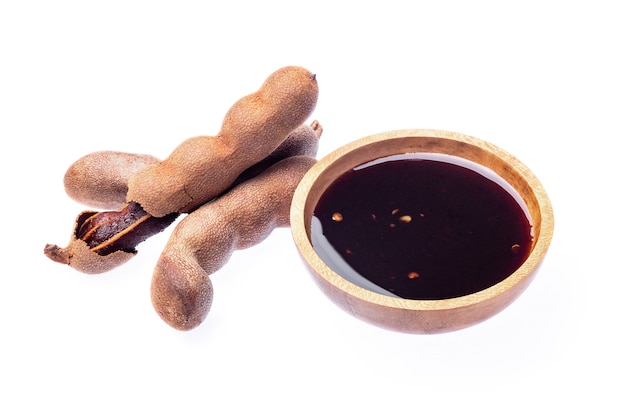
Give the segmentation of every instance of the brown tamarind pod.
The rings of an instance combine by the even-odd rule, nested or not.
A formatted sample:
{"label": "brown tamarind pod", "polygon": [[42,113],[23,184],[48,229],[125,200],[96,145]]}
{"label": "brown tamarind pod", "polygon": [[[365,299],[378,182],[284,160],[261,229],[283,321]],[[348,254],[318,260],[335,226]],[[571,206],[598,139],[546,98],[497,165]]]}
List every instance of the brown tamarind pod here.
{"label": "brown tamarind pod", "polygon": [[161,160],[151,155],[138,154],[112,151],[98,151],[86,155],[77,160],[69,167],[64,176],[64,184],[65,190],[69,197],[78,202],[90,207],[108,210],[117,210],[126,203],[126,195],[128,191],[128,179],[134,173],[147,166],[157,164]]}
{"label": "brown tamarind pod", "polygon": [[155,267],[151,285],[151,299],[156,312],[170,326],[179,330],[190,330],[202,323],[208,314],[212,303],[213,291],[210,275],[222,267],[236,250],[247,248],[259,243],[267,237],[275,227],[288,227],[290,206],[296,187],[304,175],[316,161],[312,156],[294,156],[280,161],[258,175],[240,184],[218,198],[205,204],[191,213],[176,225]]}
{"label": "brown tamarind pod", "polygon": [[167,158],[156,164],[146,167],[130,176],[126,201],[137,201],[147,212],[158,218],[174,212],[187,213],[222,193],[235,181],[238,175],[273,152],[285,139],[289,133],[305,122],[316,106],[318,94],[318,87],[315,75],[302,67],[290,66],[277,70],[267,78],[258,91],[240,99],[229,109],[224,118],[221,129],[217,136],[200,136],[188,139],[180,144]]}
{"label": "brown tamarind pod", "polygon": [[[136,246],[151,236],[164,230],[179,216],[176,212],[159,218],[149,215],[137,202],[130,202],[118,211],[97,212],[91,210],[82,212],[77,216],[68,247],[62,247],[52,244],[45,245],[44,252],[53,261],[65,264],[84,273],[94,274],[106,272],[128,261],[137,253]],[[323,129],[319,121],[314,121],[309,125],[303,124],[289,134],[283,143],[271,154],[239,175],[230,188],[259,174],[279,160],[298,155],[315,156]],[[111,180],[120,184],[121,172],[128,172],[136,162],[136,156],[145,157],[141,155],[105,151],[91,154],[83,159],[81,163],[97,160],[99,166],[107,166],[111,168]],[[106,203],[106,199],[97,194],[99,189],[95,188],[81,194]],[[96,186],[98,182],[90,182],[88,186]],[[124,167],[124,160],[131,163]],[[109,197],[113,194],[107,193]]]}

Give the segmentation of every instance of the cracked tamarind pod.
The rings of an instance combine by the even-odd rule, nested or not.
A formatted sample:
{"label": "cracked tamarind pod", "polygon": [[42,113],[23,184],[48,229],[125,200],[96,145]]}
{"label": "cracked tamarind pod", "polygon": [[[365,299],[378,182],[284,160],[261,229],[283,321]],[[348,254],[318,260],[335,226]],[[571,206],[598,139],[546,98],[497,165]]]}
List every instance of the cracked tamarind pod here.
{"label": "cracked tamarind pod", "polygon": [[236,250],[248,248],[261,242],[276,228],[289,226],[289,212],[294,192],[301,179],[317,160],[311,156],[295,156],[279,161],[258,175],[240,184],[218,198],[205,204],[191,213],[176,225],[157,263],[152,277],[151,292],[152,303],[159,316],[172,327],[179,330],[191,330],[203,322],[211,307],[213,296],[213,287],[209,276],[222,267]]}
{"label": "cracked tamarind pod", "polygon": [[155,218],[146,213],[137,203],[130,203],[118,212],[106,212],[84,211],[78,215],[75,221],[70,241],[66,247],[60,247],[54,244],[45,244],[44,253],[50,260],[67,265],[78,271],[89,274],[97,274],[106,272],[128,262],[137,252],[135,247],[150,236],[160,232],[172,223],[177,218],[178,212],[159,218]]}
{"label": "cracked tamarind pod", "polygon": [[[121,210],[108,212],[85,211],[77,215],[69,245],[64,248],[48,243],[43,252],[51,259],[85,273],[94,274],[106,272],[126,262],[136,254],[136,246],[151,236],[164,230],[179,216],[177,212],[158,218],[151,216],[137,203],[132,202],[125,205]],[[119,203],[120,191],[127,188],[127,180],[134,170],[159,160],[154,156],[108,151],[101,151],[89,154],[79,159],[68,169],[64,178],[68,194],[81,203],[104,206]],[[274,152],[239,175],[230,188],[257,175],[279,160],[292,156],[301,155],[315,156],[323,129],[320,123],[316,120],[309,125],[303,124],[290,133]],[[93,164],[102,175],[98,179],[82,171],[88,171]],[[100,189],[106,183],[104,194]],[[79,183],[83,189],[77,190]]]}

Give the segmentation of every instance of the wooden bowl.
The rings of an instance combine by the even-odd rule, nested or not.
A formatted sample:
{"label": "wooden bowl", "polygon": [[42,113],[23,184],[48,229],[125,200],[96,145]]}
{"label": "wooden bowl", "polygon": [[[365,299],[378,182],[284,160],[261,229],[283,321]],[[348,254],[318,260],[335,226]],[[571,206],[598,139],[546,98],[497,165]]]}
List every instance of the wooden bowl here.
{"label": "wooden bowl", "polygon": [[[293,199],[290,216],[293,239],[302,258],[322,292],[338,306],[358,319],[391,330],[410,333],[438,333],[462,329],[485,320],[504,309],[526,289],[535,275],[550,245],[554,224],[553,211],[547,194],[540,182],[529,169],[513,156],[493,145],[482,140],[457,133],[434,130],[399,130],[369,136],[350,143],[334,151],[316,163],[299,184]],[[460,157],[488,168],[511,185],[522,198],[528,210],[533,229],[533,240],[529,256],[516,271],[498,283],[480,291],[454,298],[430,300],[418,300],[393,297],[368,290],[345,279],[328,266],[315,251],[311,242],[311,221],[316,204],[328,186],[339,176],[357,166],[387,156],[420,152],[435,153]]]}

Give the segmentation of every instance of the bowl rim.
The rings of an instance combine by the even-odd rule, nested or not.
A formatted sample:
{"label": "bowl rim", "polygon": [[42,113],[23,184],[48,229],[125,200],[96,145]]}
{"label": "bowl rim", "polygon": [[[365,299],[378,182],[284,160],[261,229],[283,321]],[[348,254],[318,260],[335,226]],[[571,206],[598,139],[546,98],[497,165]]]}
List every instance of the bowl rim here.
{"label": "bowl rim", "polygon": [[[526,165],[509,153],[493,144],[484,140],[460,133],[433,129],[404,129],[378,133],[352,141],[332,151],[317,162],[313,166],[304,176],[295,191],[290,210],[291,231],[293,240],[302,259],[315,274],[333,287],[363,301],[381,306],[399,309],[424,311],[457,309],[489,301],[498,297],[524,281],[539,267],[549,247],[554,229],[554,216],[552,206],[546,191],[539,180]],[[382,142],[411,138],[434,139],[446,139],[476,147],[507,164],[520,177],[528,184],[538,204],[541,222],[532,250],[523,264],[513,273],[501,281],[483,290],[471,294],[453,298],[432,300],[416,300],[393,297],[371,291],[352,283],[337,273],[324,263],[313,248],[309,235],[310,227],[306,225],[304,213],[308,203],[309,194],[319,178],[330,168],[352,152]],[[401,154],[393,151],[387,155]]]}

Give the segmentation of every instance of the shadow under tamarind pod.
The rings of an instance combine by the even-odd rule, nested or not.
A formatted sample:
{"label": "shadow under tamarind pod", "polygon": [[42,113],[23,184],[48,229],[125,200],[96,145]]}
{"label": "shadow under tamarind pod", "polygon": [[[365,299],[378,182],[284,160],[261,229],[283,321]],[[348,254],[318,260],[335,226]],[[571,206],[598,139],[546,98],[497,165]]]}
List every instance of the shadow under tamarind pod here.
{"label": "shadow under tamarind pod", "polygon": [[[136,202],[130,202],[117,211],[85,211],[77,215],[68,247],[62,247],[52,244],[47,244],[44,249],[44,254],[53,261],[67,265],[83,273],[94,274],[106,272],[128,261],[137,253],[136,246],[150,237],[165,230],[181,214],[176,212],[162,217],[151,216]],[[241,173],[224,194],[236,186],[258,175],[277,162],[290,157],[299,155],[312,157],[316,155],[320,138],[323,131],[322,125],[316,120],[309,125],[303,124],[290,133],[284,141],[266,158]],[[121,154],[114,152],[110,153],[100,153],[100,157],[105,158],[109,154],[118,160]],[[84,197],[91,200],[94,193],[84,192]],[[123,164],[118,163],[119,169],[127,169]],[[118,173],[110,173],[114,177],[119,177]],[[132,159],[132,153],[127,156]]]}

